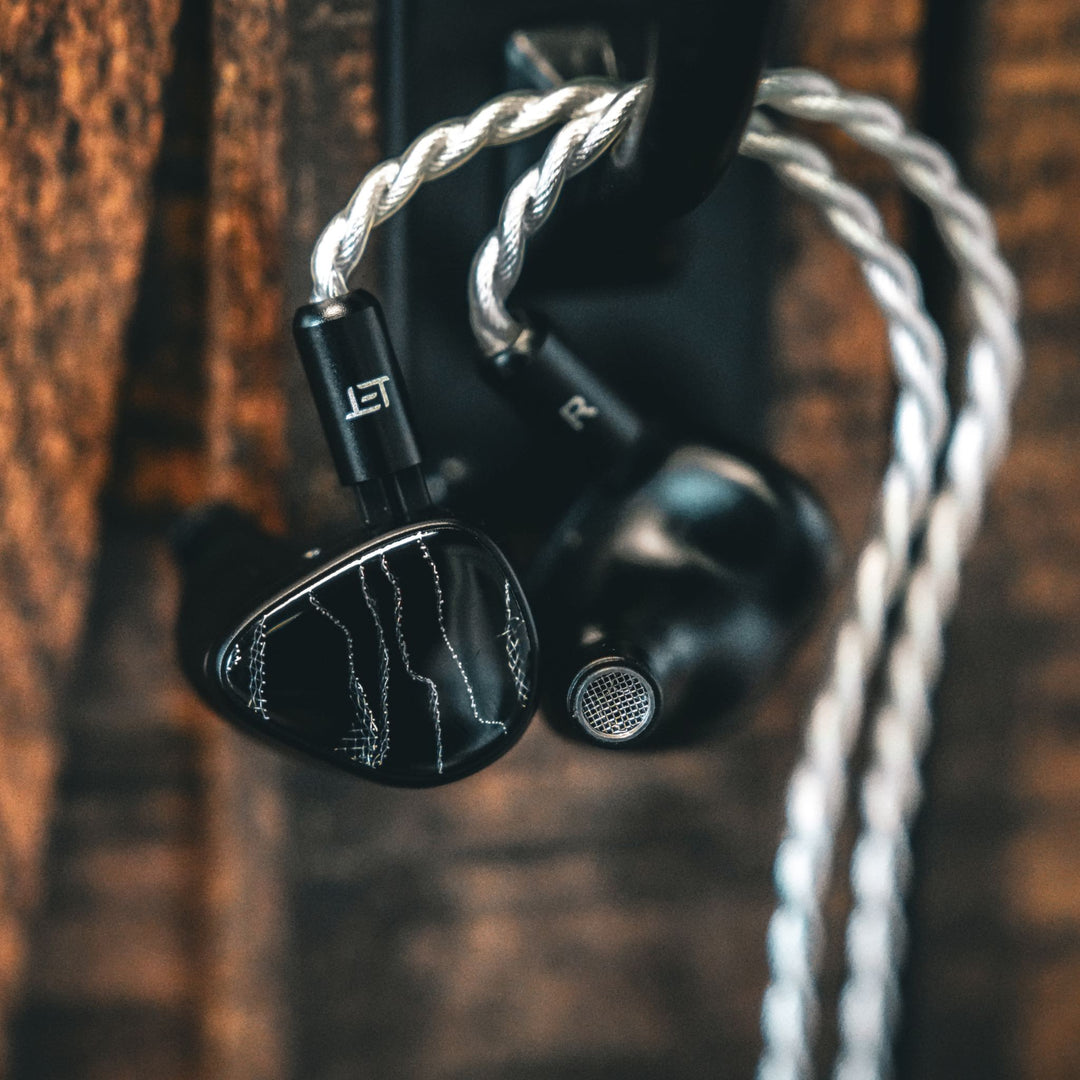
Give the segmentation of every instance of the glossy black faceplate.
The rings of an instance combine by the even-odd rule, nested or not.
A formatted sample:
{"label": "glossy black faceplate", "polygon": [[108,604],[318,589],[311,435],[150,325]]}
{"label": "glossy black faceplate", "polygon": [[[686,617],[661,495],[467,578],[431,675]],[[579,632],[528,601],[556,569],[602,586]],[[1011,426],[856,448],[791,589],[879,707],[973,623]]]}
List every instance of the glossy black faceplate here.
{"label": "glossy black faceplate", "polygon": [[205,656],[204,672],[217,704],[244,728],[316,755],[337,766],[384,783],[411,786],[438,784],[467,775],[503,754],[521,734],[533,712],[537,673],[536,637],[524,597],[505,559],[485,537],[456,523],[438,520],[402,528],[342,553],[305,574],[234,625]]}

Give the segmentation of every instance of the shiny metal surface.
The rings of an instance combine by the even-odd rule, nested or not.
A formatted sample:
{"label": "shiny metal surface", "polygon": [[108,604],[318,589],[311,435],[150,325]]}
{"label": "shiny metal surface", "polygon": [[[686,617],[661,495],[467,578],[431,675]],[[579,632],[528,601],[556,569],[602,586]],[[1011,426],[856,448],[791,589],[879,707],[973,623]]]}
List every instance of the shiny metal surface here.
{"label": "shiny metal surface", "polygon": [[655,695],[648,680],[632,668],[617,664],[601,664],[588,669],[575,680],[570,711],[579,724],[595,739],[607,742],[622,742],[638,736],[654,717],[656,710]]}

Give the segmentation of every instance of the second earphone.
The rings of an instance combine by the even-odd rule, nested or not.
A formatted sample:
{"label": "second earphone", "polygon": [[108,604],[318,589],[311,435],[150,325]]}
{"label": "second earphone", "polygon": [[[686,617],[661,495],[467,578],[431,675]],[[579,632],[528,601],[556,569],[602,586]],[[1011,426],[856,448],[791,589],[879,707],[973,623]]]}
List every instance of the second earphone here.
{"label": "second earphone", "polygon": [[517,407],[544,445],[557,447],[585,480],[581,491],[535,555],[526,578],[544,645],[545,714],[557,728],[609,747],[692,741],[731,713],[779,662],[809,619],[825,588],[833,549],[831,525],[818,502],[795,474],[763,456],[696,442],[681,444],[662,428],[648,424],[535,317],[514,347],[486,358],[482,368],[490,382]]}

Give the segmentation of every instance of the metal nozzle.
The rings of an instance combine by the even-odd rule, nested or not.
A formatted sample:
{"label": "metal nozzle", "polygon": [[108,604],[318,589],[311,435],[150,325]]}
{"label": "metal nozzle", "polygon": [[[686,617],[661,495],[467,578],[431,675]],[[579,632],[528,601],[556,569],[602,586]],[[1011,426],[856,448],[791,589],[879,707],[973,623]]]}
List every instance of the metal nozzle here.
{"label": "metal nozzle", "polygon": [[592,738],[604,743],[623,742],[637,738],[645,731],[657,713],[657,696],[650,680],[637,670],[620,660],[602,660],[583,668],[573,680],[568,698],[569,709],[573,717]]}

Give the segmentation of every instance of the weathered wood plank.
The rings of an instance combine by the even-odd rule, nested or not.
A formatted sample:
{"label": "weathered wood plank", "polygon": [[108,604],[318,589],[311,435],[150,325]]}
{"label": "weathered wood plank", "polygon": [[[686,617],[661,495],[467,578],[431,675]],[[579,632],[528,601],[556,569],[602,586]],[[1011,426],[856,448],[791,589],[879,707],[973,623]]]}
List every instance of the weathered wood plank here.
{"label": "weathered wood plank", "polygon": [[105,475],[124,324],[130,311],[146,225],[148,181],[161,129],[161,84],[169,63],[169,35],[178,10],[175,0],[136,5],[120,0],[64,3],[12,1],[0,11],[0,637],[5,645],[0,691],[0,834],[4,918],[0,923],[0,1012],[7,1009],[22,963],[22,919],[37,895],[37,871],[47,825],[57,759],[50,722],[57,684],[74,648],[88,594],[87,577],[96,546],[96,503]]}
{"label": "weathered wood plank", "polygon": [[[286,39],[285,0],[247,0],[212,5],[213,86],[208,204],[206,372],[207,498],[227,501],[254,514],[269,527],[282,528],[281,479],[286,457],[286,397],[282,376],[287,322],[282,283],[282,253],[286,184],[281,161]],[[206,971],[203,1074],[247,1080],[275,1080],[288,1074],[288,1014],[283,997],[288,913],[282,857],[285,821],[279,790],[278,755],[254,746],[201,710],[204,719],[206,798]]]}
{"label": "weathered wood plank", "polygon": [[[241,740],[198,705],[178,674],[173,657],[174,574],[161,538],[132,525],[132,518],[154,521],[209,497],[226,497],[281,523],[272,477],[282,468],[283,400],[272,361],[284,324],[278,276],[283,190],[277,163],[281,85],[269,60],[284,38],[274,10],[223,4],[212,24],[210,4],[187,4],[178,33],[180,63],[168,90],[169,130],[156,176],[153,231],[128,346],[117,467],[111,480],[112,525],[101,573],[101,594],[82,665],[89,698],[65,709],[65,729],[72,749],[49,866],[52,889],[34,947],[34,973],[17,1031],[18,1076],[284,1076],[287,1038],[277,990],[284,965],[278,950],[285,911],[274,854],[283,825],[274,794],[275,757]],[[59,1025],[67,1031],[61,1047],[50,1038]]]}
{"label": "weathered wood plank", "polygon": [[919,930],[911,978],[913,1002],[906,1052],[911,1074],[1060,1080],[1080,1074],[1080,912],[1074,900],[1080,888],[1080,869],[1074,856],[1080,820],[1076,765],[1080,751],[1080,505],[1079,378],[1076,357],[1080,318],[1075,268],[1080,258],[1080,125],[1080,26],[1073,5],[1052,0],[1030,3],[994,0],[979,9],[971,113],[971,172],[975,186],[991,203],[1004,249],[1020,276],[1028,369],[1017,404],[1014,442],[989,504],[986,529],[975,550],[951,642],[950,665],[940,697],[941,729],[931,765],[930,796],[923,828],[922,869],[914,910]]}
{"label": "weathered wood plank", "polygon": [[117,529],[115,523],[105,531],[88,636],[76,666],[73,688],[61,712],[66,752],[47,861],[47,891],[34,928],[22,1005],[15,1020],[10,1076],[18,1080],[156,1076],[160,1080],[189,1080],[198,1062],[198,1033],[204,992],[202,888],[205,856],[199,728],[178,718],[177,702],[185,697],[173,660],[167,552],[146,530]]}

